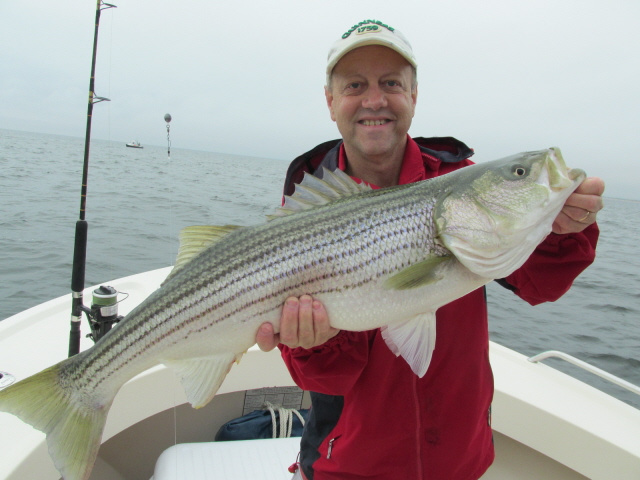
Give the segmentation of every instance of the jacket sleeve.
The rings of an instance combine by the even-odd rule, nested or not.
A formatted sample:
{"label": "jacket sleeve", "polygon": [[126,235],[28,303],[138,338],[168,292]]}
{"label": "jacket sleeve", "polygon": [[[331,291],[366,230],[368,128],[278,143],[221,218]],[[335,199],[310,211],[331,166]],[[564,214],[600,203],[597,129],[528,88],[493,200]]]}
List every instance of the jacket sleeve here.
{"label": "jacket sleeve", "polygon": [[344,330],[322,345],[310,349],[298,348],[290,348],[283,345],[279,345],[285,363],[296,384],[302,389],[330,395],[345,395],[353,386],[368,362],[370,347],[370,342],[373,332],[353,332]]}
{"label": "jacket sleeve", "polygon": [[560,235],[552,233],[540,244],[526,262],[517,270],[505,279],[508,287],[524,300],[533,305],[548,301],[555,301],[568,291],[576,277],[595,260],[595,249],[599,234],[599,230],[596,224],[592,224],[580,233]]}

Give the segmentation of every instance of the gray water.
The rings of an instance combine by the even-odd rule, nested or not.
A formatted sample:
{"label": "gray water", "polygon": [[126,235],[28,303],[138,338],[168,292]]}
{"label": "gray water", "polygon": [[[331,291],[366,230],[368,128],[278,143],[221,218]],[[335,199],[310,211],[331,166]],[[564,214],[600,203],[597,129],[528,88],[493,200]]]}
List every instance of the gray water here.
{"label": "gray water", "polygon": [[[116,278],[173,264],[178,248],[178,232],[185,226],[197,224],[258,224],[280,203],[282,185],[288,162],[174,148],[169,159],[166,147],[147,146],[143,149],[126,148],[124,143],[94,140],[91,145],[86,219],[89,223],[89,242],[87,254],[86,285],[100,284]],[[493,282],[488,287],[491,339],[528,356],[547,350],[562,350],[640,386],[640,247],[638,237],[640,230],[640,202],[605,198],[606,207],[598,216],[601,232],[596,262],[578,278],[570,291],[557,302],[532,307]],[[0,130],[0,319],[69,292],[75,223],[79,216],[84,140],[78,138]],[[548,364],[565,371],[639,408],[640,397],[557,361],[549,360]]]}

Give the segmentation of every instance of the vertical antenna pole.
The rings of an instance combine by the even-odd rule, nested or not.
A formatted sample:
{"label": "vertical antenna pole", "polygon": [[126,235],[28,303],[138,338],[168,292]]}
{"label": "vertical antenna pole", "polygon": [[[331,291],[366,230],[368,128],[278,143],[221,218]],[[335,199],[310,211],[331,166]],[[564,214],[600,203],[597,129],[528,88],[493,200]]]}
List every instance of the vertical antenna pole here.
{"label": "vertical antenna pole", "polygon": [[168,158],[170,161],[170,149],[171,145],[170,136],[170,127],[169,123],[170,123],[172,119],[171,115],[169,113],[165,114],[164,119],[167,125],[166,124],[167,133],[168,153]]}

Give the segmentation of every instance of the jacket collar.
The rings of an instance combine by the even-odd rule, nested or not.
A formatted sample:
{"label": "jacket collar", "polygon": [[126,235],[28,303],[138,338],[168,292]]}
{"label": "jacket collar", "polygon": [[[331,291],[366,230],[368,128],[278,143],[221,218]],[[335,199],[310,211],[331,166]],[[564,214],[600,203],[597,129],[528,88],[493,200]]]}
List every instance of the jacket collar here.
{"label": "jacket collar", "polygon": [[[323,166],[332,171],[339,167],[339,155],[342,148],[342,139],[322,143],[293,160],[289,166],[286,177],[284,188],[284,195],[291,195],[295,188],[295,184],[301,182],[305,172],[320,176],[319,169]],[[449,163],[455,163],[466,159],[473,155],[473,150],[462,142],[452,137],[417,137],[407,144],[417,145],[424,161],[427,165],[420,168],[435,168],[440,162]],[[413,178],[415,165],[408,168],[406,175]],[[414,159],[415,150],[408,153]],[[401,182],[406,178],[401,172]],[[405,165],[403,160],[403,170]]]}

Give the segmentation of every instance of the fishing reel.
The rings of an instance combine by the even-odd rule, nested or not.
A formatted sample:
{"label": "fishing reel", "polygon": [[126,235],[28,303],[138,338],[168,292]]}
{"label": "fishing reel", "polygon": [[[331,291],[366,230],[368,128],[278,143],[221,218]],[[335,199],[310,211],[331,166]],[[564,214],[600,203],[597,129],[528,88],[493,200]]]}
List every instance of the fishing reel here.
{"label": "fishing reel", "polygon": [[92,332],[86,336],[96,342],[99,340],[117,323],[125,317],[118,315],[118,301],[117,299],[118,291],[114,288],[110,286],[101,286],[92,292],[92,304],[90,309],[84,306],[81,308],[86,315]]}

